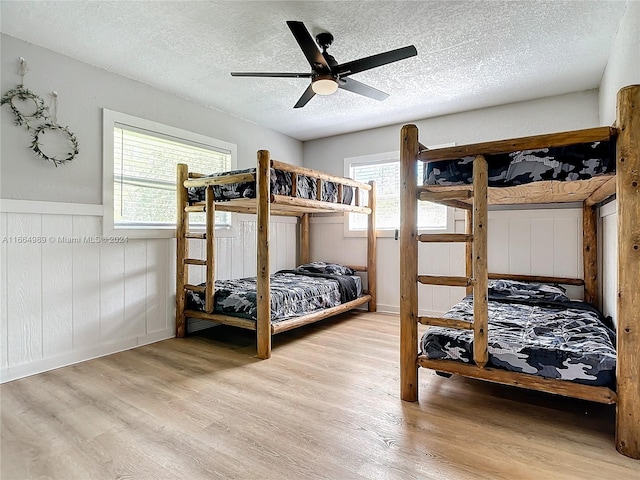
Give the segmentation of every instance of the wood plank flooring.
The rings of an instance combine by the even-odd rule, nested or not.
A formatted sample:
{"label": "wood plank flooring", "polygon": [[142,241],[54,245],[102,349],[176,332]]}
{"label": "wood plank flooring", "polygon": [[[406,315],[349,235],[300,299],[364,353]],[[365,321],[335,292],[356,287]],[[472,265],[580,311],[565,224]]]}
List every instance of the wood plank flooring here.
{"label": "wood plank flooring", "polygon": [[2,432],[0,477],[4,480],[43,479],[67,480],[120,479],[360,479],[618,479],[640,479],[640,463],[616,453],[614,446],[614,407],[499,386],[458,377],[444,379],[427,370],[420,370],[419,403],[404,403],[399,398],[398,317],[393,315],[350,313],[274,337],[273,358],[265,361],[256,360],[252,332],[221,326],[184,339],[173,339],[1,385]]}

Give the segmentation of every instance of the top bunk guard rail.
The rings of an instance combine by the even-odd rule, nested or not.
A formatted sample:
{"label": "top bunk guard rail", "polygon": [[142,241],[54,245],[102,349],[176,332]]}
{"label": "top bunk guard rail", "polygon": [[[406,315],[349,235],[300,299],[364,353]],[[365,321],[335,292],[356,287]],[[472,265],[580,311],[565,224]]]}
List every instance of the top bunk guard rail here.
{"label": "top bunk guard rail", "polygon": [[[360,182],[350,179],[327,174],[308,168],[288,164],[271,159],[271,168],[278,170],[289,172],[314,178],[315,179],[358,188],[364,191],[370,191],[372,187],[370,184]],[[183,182],[185,188],[198,187],[205,187],[211,185],[221,185],[251,181],[255,181],[255,172],[250,172],[214,177],[209,177],[202,173],[189,172],[189,178]]]}
{"label": "top bunk guard rail", "polygon": [[[349,212],[370,215],[372,210],[369,205],[362,205],[361,192],[371,192],[372,184],[359,182],[352,179],[335,176],[307,168],[268,159],[270,168],[291,173],[292,177],[291,195],[267,195],[268,202],[274,205],[272,214],[277,215],[286,215],[301,216],[307,213],[340,213]],[[198,188],[247,182],[256,182],[256,171],[210,177],[200,173],[189,172],[182,182],[185,188]],[[218,210],[242,213],[257,213],[257,207],[255,199],[245,198],[216,201]],[[323,182],[330,182],[336,184],[337,188],[338,199],[342,200],[344,187],[352,187],[354,191],[352,204],[322,201]],[[313,179],[316,184],[316,199],[311,199],[297,197],[297,184],[299,175]],[[199,202],[186,206],[186,212],[199,212],[206,211],[204,202]]]}
{"label": "top bunk guard rail", "polygon": [[613,127],[596,127],[587,129],[548,134],[472,144],[430,150],[425,148],[419,152],[418,159],[426,163],[443,160],[453,160],[470,156],[503,154],[523,150],[531,150],[544,148],[565,146],[582,143],[588,143],[602,141],[608,141],[617,136],[617,129]]}

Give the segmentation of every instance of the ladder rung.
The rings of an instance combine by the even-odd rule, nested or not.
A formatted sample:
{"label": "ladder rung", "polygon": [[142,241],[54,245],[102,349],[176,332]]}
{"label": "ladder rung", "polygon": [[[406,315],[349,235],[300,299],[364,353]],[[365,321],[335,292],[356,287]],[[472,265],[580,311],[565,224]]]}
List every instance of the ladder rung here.
{"label": "ladder rung", "polygon": [[187,232],[185,236],[186,238],[199,239],[206,239],[206,233],[199,233],[191,232]]}
{"label": "ladder rung", "polygon": [[452,200],[466,200],[472,197],[474,195],[470,190],[467,189],[463,190],[437,191],[424,190],[420,190],[418,194],[418,199],[425,201],[432,201],[434,202]]}
{"label": "ladder rung", "polygon": [[467,330],[473,330],[473,323],[469,321],[462,320],[443,317],[437,317],[421,316],[417,318],[420,324],[427,325],[445,327],[449,328]]}
{"label": "ladder rung", "polygon": [[473,242],[473,235],[469,234],[422,234],[417,236],[417,240],[421,242],[464,242],[466,243]]}
{"label": "ladder rung", "polygon": [[203,203],[197,203],[199,204],[195,204],[185,207],[185,212],[193,213],[197,213],[204,212],[205,210],[205,204]]}
{"label": "ladder rung", "polygon": [[186,284],[184,288],[187,290],[188,290],[201,293],[205,293],[206,289],[204,286],[200,286],[196,285]]}
{"label": "ladder rung", "polygon": [[418,275],[418,282],[425,284],[433,285],[456,286],[462,286],[460,287],[472,286],[475,282],[473,278],[453,276],[425,275]]}
{"label": "ladder rung", "polygon": [[184,260],[185,264],[196,265],[200,265],[205,266],[206,264],[206,260],[198,259],[188,258]]}

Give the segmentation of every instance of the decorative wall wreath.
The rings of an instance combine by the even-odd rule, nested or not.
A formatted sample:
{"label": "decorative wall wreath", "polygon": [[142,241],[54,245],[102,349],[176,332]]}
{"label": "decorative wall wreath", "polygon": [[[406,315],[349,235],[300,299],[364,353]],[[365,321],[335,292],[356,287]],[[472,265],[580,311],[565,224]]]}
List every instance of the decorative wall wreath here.
{"label": "decorative wall wreath", "polygon": [[[44,160],[53,162],[56,167],[60,164],[64,164],[74,159],[79,152],[78,147],[78,142],[74,134],[66,127],[48,122],[34,129],[34,132],[31,147],[35,154]],[[67,153],[67,157],[63,158],[58,158],[54,156],[48,156],[40,149],[40,135],[45,133],[48,130],[61,131],[67,136],[71,147],[71,152]]]}
{"label": "decorative wall wreath", "polygon": [[[40,119],[44,119],[48,118],[48,110],[42,98],[30,91],[22,85],[18,85],[18,86],[6,92],[2,97],[0,105],[8,104],[15,117],[15,123],[19,126],[24,126],[28,129],[30,129],[29,120]],[[14,102],[16,99],[20,100],[33,102],[35,110],[33,113],[27,114],[21,112],[16,106]]]}

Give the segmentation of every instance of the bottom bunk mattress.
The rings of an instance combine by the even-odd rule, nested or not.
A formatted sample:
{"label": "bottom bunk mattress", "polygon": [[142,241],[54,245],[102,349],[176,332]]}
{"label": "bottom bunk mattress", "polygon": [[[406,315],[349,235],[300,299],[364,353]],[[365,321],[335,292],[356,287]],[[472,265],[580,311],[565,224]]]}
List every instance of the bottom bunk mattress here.
{"label": "bottom bunk mattress", "polygon": [[[362,296],[362,285],[360,277],[353,275],[332,275],[308,272],[282,271],[270,276],[271,323],[276,323],[284,320],[340,305]],[[257,320],[256,288],[257,284],[255,277],[232,280],[217,280],[215,284],[214,313]],[[187,309],[205,311],[205,293],[187,291]]]}
{"label": "bottom bunk mattress", "polygon": [[[488,366],[501,369],[590,385],[613,387],[615,383],[616,355],[615,346],[615,334],[604,323],[601,315],[591,306],[582,302],[572,301],[562,295],[553,295],[544,298],[536,294],[529,296],[529,285],[515,294],[511,282],[508,291],[492,288],[490,283],[488,310]],[[473,364],[473,331],[457,330],[441,327],[429,327],[421,339],[421,354],[431,359],[453,360]],[[444,317],[473,321],[473,298],[468,296],[450,310]]]}

